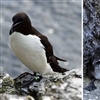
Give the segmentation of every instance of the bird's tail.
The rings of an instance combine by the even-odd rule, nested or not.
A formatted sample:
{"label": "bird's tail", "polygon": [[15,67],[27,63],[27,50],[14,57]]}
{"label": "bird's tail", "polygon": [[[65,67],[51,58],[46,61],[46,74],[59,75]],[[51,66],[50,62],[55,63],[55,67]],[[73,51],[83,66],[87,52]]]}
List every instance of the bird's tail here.
{"label": "bird's tail", "polygon": [[53,70],[53,71],[61,73],[63,73],[67,71],[69,71],[69,70],[61,67],[57,64],[52,63],[50,64]]}
{"label": "bird's tail", "polygon": [[[53,71],[61,73],[63,73],[69,70],[64,68],[63,68],[59,66],[57,59],[57,57],[53,56],[51,56],[50,59],[50,64],[53,70]],[[59,57],[58,59],[60,59]],[[61,60],[62,60],[62,59],[61,58]],[[64,59],[64,61],[65,61],[65,60]]]}
{"label": "bird's tail", "polygon": [[55,56],[57,60],[67,62],[67,60],[62,59],[56,56]]}

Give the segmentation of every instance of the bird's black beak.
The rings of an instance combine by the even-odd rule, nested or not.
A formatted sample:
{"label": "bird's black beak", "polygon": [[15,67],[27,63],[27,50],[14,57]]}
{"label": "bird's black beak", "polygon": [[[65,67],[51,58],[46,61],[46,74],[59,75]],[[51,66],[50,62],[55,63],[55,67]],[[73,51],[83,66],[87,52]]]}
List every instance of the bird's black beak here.
{"label": "bird's black beak", "polygon": [[16,32],[16,30],[20,25],[22,22],[18,22],[18,23],[13,24],[10,30],[10,34],[9,32],[10,36],[15,30]]}

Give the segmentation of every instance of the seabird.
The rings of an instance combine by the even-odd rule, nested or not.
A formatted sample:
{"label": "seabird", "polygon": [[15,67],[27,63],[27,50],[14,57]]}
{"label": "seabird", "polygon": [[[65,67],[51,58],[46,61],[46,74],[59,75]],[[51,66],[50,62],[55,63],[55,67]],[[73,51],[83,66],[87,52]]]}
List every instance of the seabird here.
{"label": "seabird", "polygon": [[61,67],[60,68],[58,61],[67,61],[62,59],[54,55],[53,51],[53,47],[50,43],[48,39],[45,35],[42,34],[33,27],[29,18],[27,14],[23,12],[18,12],[20,13],[15,14],[12,19],[13,23],[9,33],[10,37],[10,45],[12,50],[18,59],[26,66],[34,72],[36,73],[40,73],[41,75],[50,74],[54,73],[55,72],[63,73],[69,70],[66,69]]}

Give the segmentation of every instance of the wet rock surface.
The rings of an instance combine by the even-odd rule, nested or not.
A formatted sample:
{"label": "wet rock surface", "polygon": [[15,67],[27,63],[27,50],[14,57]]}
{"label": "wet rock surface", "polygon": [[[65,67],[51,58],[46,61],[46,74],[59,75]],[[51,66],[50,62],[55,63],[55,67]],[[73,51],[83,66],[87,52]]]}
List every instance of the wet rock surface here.
{"label": "wet rock surface", "polygon": [[[84,76],[86,76],[88,77],[84,77],[84,87],[85,87],[89,84],[91,80],[87,79],[90,78],[94,77],[93,76],[91,72],[92,70],[93,72],[93,69],[97,67],[99,68],[98,70],[99,72],[100,68],[99,65],[100,67],[100,0],[84,0],[83,5],[84,3],[83,16],[83,29],[84,35],[83,33],[84,38],[83,43],[84,41],[83,47],[84,45],[83,50],[84,48],[83,53],[83,64],[84,72]],[[96,89],[95,90],[90,92],[86,90],[85,89],[83,95],[84,99],[85,100],[99,100],[100,98],[99,94],[97,93],[100,93],[100,88],[99,90],[100,85],[98,84],[100,84],[99,80],[96,80],[95,85],[98,88]]]}
{"label": "wet rock surface", "polygon": [[[97,88],[98,89],[96,89],[93,91],[88,91],[84,89],[83,91],[83,100],[100,100],[100,80],[96,80],[95,83],[94,83]],[[88,85],[91,81],[90,79],[86,78],[84,78],[84,83],[83,81],[84,87],[85,89],[86,85],[87,87]]]}
{"label": "wet rock surface", "polygon": [[[55,73],[55,75],[48,75],[42,76],[38,74],[33,74],[26,72],[22,74],[13,80],[14,81],[14,85],[15,91],[18,91],[15,94],[19,95],[24,96],[30,95],[31,96],[36,100],[81,100],[82,96],[82,83],[81,70],[79,69],[75,69],[70,71],[69,71],[63,74],[63,75],[59,73]],[[10,94],[12,94],[11,92]],[[22,100],[24,100],[23,98]],[[26,98],[25,100],[27,100]]]}
{"label": "wet rock surface", "polygon": [[96,49],[99,48],[100,48],[99,46],[100,44],[100,15],[99,17],[100,13],[99,15],[100,11],[100,1],[98,0],[89,0],[91,1],[87,0],[84,0],[84,8],[83,12],[84,10],[83,15],[83,22],[84,28],[83,26],[84,32],[83,30],[84,34],[84,46],[83,44],[84,48],[83,47],[84,51],[83,49],[84,57],[83,59],[84,63],[84,74],[86,73],[87,67],[86,67],[92,57],[95,52]]}
{"label": "wet rock surface", "polygon": [[[98,0],[89,0],[91,1],[87,0],[84,0],[84,8],[83,12],[84,10],[83,17],[83,22],[84,28],[83,26],[84,32],[84,46],[83,44],[84,48],[83,47],[84,51],[83,49],[84,57],[83,59],[84,63],[84,74],[86,73],[87,67],[85,66],[89,66],[86,64],[88,64],[91,58],[93,58],[93,54],[94,54],[97,48],[100,48],[99,44],[100,46],[100,15],[99,17],[100,13],[99,15],[100,11],[100,1]],[[97,60],[95,57],[96,61],[100,58],[98,58]]]}

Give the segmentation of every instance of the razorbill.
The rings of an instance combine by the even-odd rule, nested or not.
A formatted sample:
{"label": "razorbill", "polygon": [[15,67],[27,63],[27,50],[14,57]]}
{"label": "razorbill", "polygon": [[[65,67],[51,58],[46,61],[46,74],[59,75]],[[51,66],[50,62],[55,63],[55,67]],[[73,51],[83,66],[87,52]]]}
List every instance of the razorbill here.
{"label": "razorbill", "polygon": [[12,19],[13,23],[9,33],[10,37],[10,45],[12,50],[18,59],[26,66],[34,72],[36,73],[40,73],[42,75],[49,74],[53,74],[51,73],[57,72],[62,73],[67,71],[67,69],[63,68],[60,67],[58,63],[58,59],[60,61],[67,61],[62,59],[61,59],[55,56],[53,52],[53,48],[49,41],[47,37],[43,35],[38,31],[31,25],[31,22],[27,14],[23,12],[18,12],[20,13],[15,14]]}

